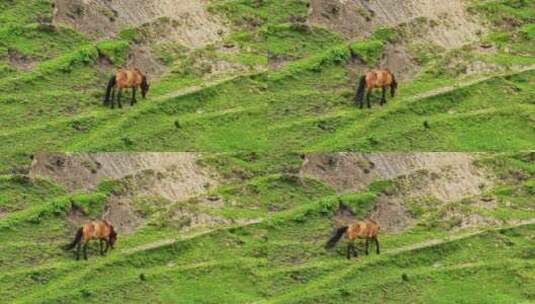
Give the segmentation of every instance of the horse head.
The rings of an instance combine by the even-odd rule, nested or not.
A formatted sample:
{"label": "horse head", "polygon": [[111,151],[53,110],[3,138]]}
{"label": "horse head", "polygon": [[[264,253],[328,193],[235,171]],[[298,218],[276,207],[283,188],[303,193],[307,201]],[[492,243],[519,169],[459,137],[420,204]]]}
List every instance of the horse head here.
{"label": "horse head", "polygon": [[391,74],[392,79],[391,90],[391,96],[392,98],[395,97],[396,92],[398,85],[397,81],[396,80],[395,76],[392,72]]}
{"label": "horse head", "polygon": [[114,249],[114,245],[117,239],[118,235],[116,231],[115,231],[113,226],[111,225],[110,224],[110,229],[109,242],[111,249]]}
{"label": "horse head", "polygon": [[145,75],[142,75],[142,81],[140,86],[141,88],[141,92],[143,99],[146,99],[146,95],[149,90],[150,86]]}

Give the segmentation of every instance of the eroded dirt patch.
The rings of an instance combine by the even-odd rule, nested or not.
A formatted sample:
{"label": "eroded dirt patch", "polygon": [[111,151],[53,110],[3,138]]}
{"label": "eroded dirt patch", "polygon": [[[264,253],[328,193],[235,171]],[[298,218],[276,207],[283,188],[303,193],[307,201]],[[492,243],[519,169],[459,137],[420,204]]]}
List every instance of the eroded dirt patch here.
{"label": "eroded dirt patch", "polygon": [[446,48],[456,48],[468,42],[475,40],[483,28],[474,21],[474,17],[467,15],[463,2],[459,0],[406,0],[402,1],[394,0],[377,0],[373,1],[359,0],[311,0],[308,21],[314,23],[323,25],[342,34],[349,39],[367,36],[380,26],[401,26],[406,34],[417,40],[434,43]]}
{"label": "eroded dirt patch", "polygon": [[417,194],[429,194],[445,201],[457,200],[469,195],[479,194],[482,188],[491,183],[490,178],[485,171],[474,166],[475,155],[466,153],[444,153],[440,152],[420,153],[405,153],[401,152],[381,153],[343,153],[317,153],[307,154],[300,171],[301,175],[318,179],[333,187],[340,192],[348,192],[362,190],[375,180],[389,180],[402,177],[406,179],[407,183],[411,180],[414,187],[407,187],[407,191]]}
{"label": "eroded dirt patch", "polygon": [[389,43],[385,45],[381,59],[377,66],[372,66],[361,59],[357,56],[352,56],[346,65],[347,69],[348,77],[351,86],[355,86],[358,81],[365,71],[374,68],[385,68],[391,70],[399,81],[410,80],[416,75],[420,68],[416,61],[404,45],[400,44],[393,44]]}
{"label": "eroded dirt patch", "polygon": [[120,179],[128,177],[141,188],[136,190],[148,193],[153,193],[173,201],[182,200],[203,192],[209,187],[216,183],[216,174],[205,168],[200,166],[197,162],[199,155],[195,153],[138,153],[119,152],[111,153],[37,153],[34,157],[30,170],[30,177],[45,176],[59,183],[64,185],[71,191],[83,189],[88,190],[94,189],[101,181],[106,180]]}
{"label": "eroded dirt patch", "polygon": [[[74,153],[70,154],[58,153],[38,153],[34,157],[30,170],[30,177],[47,177],[63,185],[71,191],[95,189],[99,183],[105,180],[117,180],[121,182],[122,188],[108,197],[101,216],[110,220],[120,233],[128,233],[133,231],[145,222],[154,213],[160,212],[175,202],[185,200],[206,192],[217,183],[217,177],[215,173],[204,167],[200,166],[197,162],[199,155],[194,153]],[[75,226],[92,219],[80,209],[74,206],[68,215],[68,220]],[[201,215],[192,218],[190,226],[204,223]]]}
{"label": "eroded dirt patch", "polygon": [[381,227],[381,230],[385,231],[394,232],[394,233],[402,231],[404,228],[409,226],[413,221],[413,219],[410,215],[408,211],[405,207],[402,202],[402,198],[398,197],[394,197],[390,198],[383,195],[378,198],[376,203],[375,208],[370,215],[371,218],[378,222]]}
{"label": "eroded dirt patch", "polygon": [[[414,220],[407,203],[415,199],[423,199],[441,205],[481,194],[484,189],[493,184],[493,177],[481,168],[474,165],[477,154],[457,153],[314,153],[306,155],[299,174],[303,177],[315,178],[331,186],[341,193],[365,190],[372,182],[380,180],[391,180],[394,187],[385,193],[381,193],[377,199],[374,209],[369,216],[379,222],[385,231],[398,232],[409,226]],[[462,220],[464,226],[480,223],[475,215]],[[347,221],[353,217],[337,215],[335,221]]]}
{"label": "eroded dirt patch", "polygon": [[177,41],[186,46],[197,47],[219,40],[223,34],[227,32],[227,28],[222,20],[207,11],[207,1],[203,0],[192,1],[187,0],[61,0],[55,0],[54,23],[62,23],[70,25],[79,30],[97,38],[107,38],[114,37],[124,28],[135,28],[159,20],[171,25],[159,34],[167,39]]}

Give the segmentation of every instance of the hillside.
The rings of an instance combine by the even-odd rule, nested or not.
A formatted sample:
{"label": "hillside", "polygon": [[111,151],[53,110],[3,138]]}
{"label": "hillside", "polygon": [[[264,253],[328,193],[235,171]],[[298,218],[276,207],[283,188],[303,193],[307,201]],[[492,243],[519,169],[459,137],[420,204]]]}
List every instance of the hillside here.
{"label": "hillside", "polygon": [[[342,303],[354,301],[376,303],[529,303],[535,299],[533,284],[534,188],[534,153],[487,154],[445,153],[337,153],[287,154],[235,153],[231,154],[147,153],[38,154],[27,166],[30,176],[14,175],[0,177],[0,297],[8,303],[147,303]],[[361,255],[357,260],[346,261],[343,241],[331,252],[322,247],[335,227],[364,216],[375,218],[382,226],[380,238],[383,254]],[[70,241],[78,224],[105,213],[117,226],[119,237],[116,248],[106,257],[98,257],[96,242],[89,248],[89,261],[75,261],[73,253],[60,248]]]}
{"label": "hillside", "polygon": [[[535,0],[1,0],[0,5],[0,303],[432,303],[535,303]],[[368,217],[380,224],[381,254],[364,255],[363,243],[357,241],[358,259],[347,260],[344,239],[329,251],[324,245],[338,228]],[[115,248],[105,257],[98,256],[98,241],[89,246],[89,260],[76,261],[74,252],[64,250],[82,224],[94,219],[109,219],[119,235]],[[147,98],[130,107],[130,90],[123,97],[124,108],[111,109],[103,104],[106,86],[116,69],[136,67],[147,73],[150,87]],[[380,107],[380,89],[373,92],[371,109],[360,109],[355,102],[356,87],[363,72],[375,68],[391,69],[399,83],[397,94]]]}
{"label": "hillside", "polygon": [[[508,0],[402,1],[306,1],[302,0],[148,1],[93,1],[9,0],[1,3],[0,54],[0,154],[4,168],[25,161],[28,151],[201,151],[219,152],[272,150],[277,151],[390,150],[449,151],[514,151],[532,149],[534,140],[534,33],[535,7],[531,1]],[[114,68],[122,66],[138,66],[147,71],[152,84],[149,96],[135,107],[113,111],[101,105],[105,84]],[[379,66],[391,68],[401,80],[399,95],[382,108],[375,102],[372,110],[358,110],[353,102],[356,79],[366,68]]]}

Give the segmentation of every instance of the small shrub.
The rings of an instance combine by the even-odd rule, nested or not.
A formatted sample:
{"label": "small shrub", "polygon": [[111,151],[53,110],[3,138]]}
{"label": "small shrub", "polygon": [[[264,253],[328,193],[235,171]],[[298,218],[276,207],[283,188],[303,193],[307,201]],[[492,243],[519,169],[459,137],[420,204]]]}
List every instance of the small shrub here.
{"label": "small shrub", "polygon": [[129,45],[127,41],[121,40],[107,40],[98,42],[97,47],[99,54],[105,56],[113,63],[117,65],[124,63],[128,53],[129,49]]}
{"label": "small shrub", "polygon": [[379,61],[382,54],[384,45],[382,41],[378,40],[372,40],[368,41],[361,41],[350,44],[350,48],[352,55],[360,57],[361,59],[370,64],[377,64]]}

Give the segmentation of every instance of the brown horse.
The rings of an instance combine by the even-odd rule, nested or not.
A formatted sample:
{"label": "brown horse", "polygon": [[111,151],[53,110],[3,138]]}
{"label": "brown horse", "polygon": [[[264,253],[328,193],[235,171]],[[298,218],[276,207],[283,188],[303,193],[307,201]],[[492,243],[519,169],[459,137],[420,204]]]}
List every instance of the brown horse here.
{"label": "brown horse", "polygon": [[356,93],[355,102],[359,104],[362,109],[364,105],[364,99],[365,91],[367,91],[367,104],[368,108],[371,108],[370,100],[371,94],[374,88],[382,88],[382,97],[380,105],[383,106],[386,101],[386,87],[390,86],[391,92],[391,96],[394,97],[398,84],[396,80],[395,76],[390,70],[386,69],[381,70],[377,69],[375,70],[371,70],[366,72],[364,76],[362,76]]}
{"label": "brown horse", "polygon": [[345,234],[348,240],[347,251],[347,258],[350,259],[351,257],[351,251],[353,252],[355,257],[359,256],[356,249],[354,243],[357,238],[361,239],[365,239],[365,252],[367,256],[368,254],[369,240],[375,241],[376,246],[376,250],[377,254],[380,254],[380,247],[378,239],[378,235],[380,228],[379,224],[374,221],[370,219],[367,219],[363,221],[358,221],[346,226],[341,227],[336,230],[333,235],[328,241],[325,246],[326,249],[330,249],[334,247],[341,237]]}
{"label": "brown horse", "polygon": [[136,97],[136,93],[138,86],[141,90],[141,93],[143,98],[145,99],[150,86],[148,83],[147,78],[138,68],[135,68],[131,70],[125,69],[121,69],[116,72],[110,79],[108,83],[105,97],[104,102],[105,106],[111,103],[111,107],[113,110],[114,106],[115,89],[117,89],[117,100],[119,108],[122,108],[121,98],[123,89],[132,88],[133,93],[131,103],[132,106],[137,102]]}
{"label": "brown horse", "polygon": [[[92,221],[83,225],[83,226],[78,229],[74,239],[72,243],[68,244],[65,248],[66,250],[70,250],[77,246],[77,261],[80,257],[80,251],[83,243],[83,247],[84,259],[88,260],[87,259],[87,248],[89,241],[94,239],[99,240],[100,250],[100,255],[105,255],[109,248],[113,249],[115,243],[117,239],[117,234],[110,222],[106,220],[101,220],[97,221]],[[104,240],[106,242],[106,246],[103,250],[103,244]]]}

